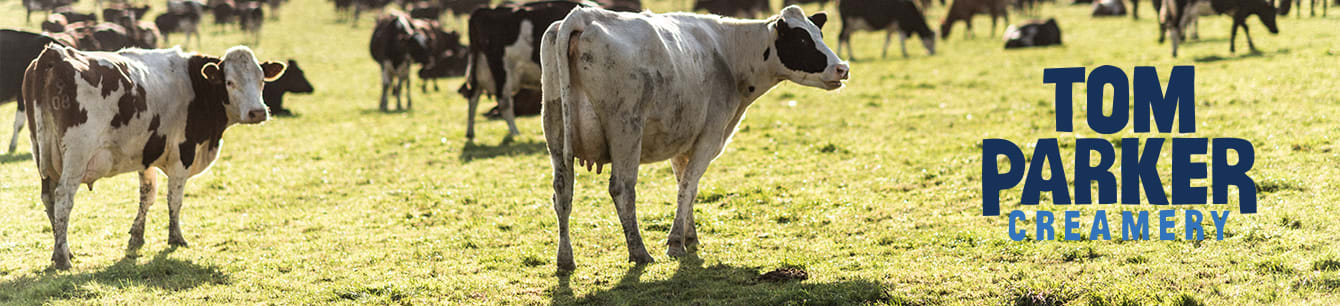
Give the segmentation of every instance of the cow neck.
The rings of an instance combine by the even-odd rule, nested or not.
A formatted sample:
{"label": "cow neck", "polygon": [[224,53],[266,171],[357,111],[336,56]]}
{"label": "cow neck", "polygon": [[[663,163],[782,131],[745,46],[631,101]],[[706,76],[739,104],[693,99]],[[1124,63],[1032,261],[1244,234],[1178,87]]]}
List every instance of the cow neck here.
{"label": "cow neck", "polygon": [[222,82],[214,83],[206,80],[201,72],[203,67],[209,63],[214,63],[220,67],[220,75],[224,75],[222,70],[223,66],[219,58],[205,55],[192,55],[188,61],[188,73],[194,95],[187,109],[187,119],[185,127],[185,140],[182,144],[183,161],[189,160],[193,152],[195,146],[208,142],[210,150],[218,147],[225,129],[234,123],[229,119],[225,106],[230,103],[225,87]]}
{"label": "cow neck", "polygon": [[743,97],[744,107],[782,81],[783,77],[769,65],[770,61],[776,60],[777,52],[773,48],[773,40],[776,35],[769,25],[770,20],[723,20],[719,23],[718,33],[722,33],[722,42],[728,44],[719,48],[719,52],[723,55],[730,70],[737,82],[737,92]]}

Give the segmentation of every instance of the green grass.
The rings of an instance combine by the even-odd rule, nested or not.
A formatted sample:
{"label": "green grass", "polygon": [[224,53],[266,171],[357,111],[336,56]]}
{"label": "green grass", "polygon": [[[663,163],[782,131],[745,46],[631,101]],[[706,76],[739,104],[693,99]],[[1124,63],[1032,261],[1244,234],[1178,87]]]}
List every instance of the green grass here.
{"label": "green grass", "polygon": [[[1201,20],[1201,41],[1185,44],[1180,58],[1170,58],[1169,46],[1155,44],[1157,27],[1147,7],[1142,18],[1089,19],[1087,6],[1045,6],[1041,15],[1058,17],[1066,46],[1006,52],[984,16],[977,19],[976,38],[965,39],[961,24],[930,58],[916,41],[909,42],[912,58],[878,58],[882,34],[858,34],[852,82],[837,93],[783,83],[755,103],[726,151],[704,176],[695,210],[702,244],[693,258],[664,257],[664,244],[673,216],[676,183],[666,163],[644,165],[638,188],[640,227],[657,263],[638,268],[626,262],[625,244],[606,189],[607,175],[578,172],[571,231],[578,268],[571,276],[555,276],[556,225],[550,200],[551,171],[538,118],[519,119],[522,135],[510,144],[500,143],[507,129],[501,121],[481,121],[475,143],[464,141],[465,101],[454,93],[460,79],[443,80],[441,92],[415,93],[415,111],[385,114],[376,111],[379,75],[366,50],[372,18],[367,14],[355,26],[337,19],[327,1],[295,0],[267,25],[257,53],[263,59],[297,58],[318,90],[311,96],[291,96],[286,104],[301,116],[230,129],[222,156],[207,173],[189,182],[183,219],[188,248],[167,248],[165,199],[152,209],[142,258],[123,259],[137,198],[134,175],[105,179],[77,195],[70,230],[74,269],[64,272],[47,271],[52,239],[38,196],[38,185],[25,130],[18,154],[0,158],[0,303],[154,303],[160,301],[243,303],[696,303],[1091,304],[1097,305],[1289,303],[1340,299],[1337,208],[1336,119],[1340,117],[1338,18],[1280,18],[1281,35],[1272,36],[1254,19],[1249,22],[1261,54],[1227,53],[1228,18],[1212,17]],[[1148,137],[1134,134],[1098,135],[1083,125],[1082,85],[1076,91],[1076,133],[1054,133],[1051,86],[1042,84],[1042,68],[1105,65],[1131,70],[1134,65],[1155,65],[1165,79],[1172,65],[1197,65],[1198,137],[1241,137],[1254,142],[1257,160],[1251,174],[1261,186],[1259,214],[1231,216],[1224,242],[1011,242],[1005,234],[1005,217],[980,217],[980,139],[1005,138],[1026,146],[1039,138]],[[246,40],[241,34],[205,25],[205,53],[216,54]],[[805,282],[755,282],[757,275],[781,267],[800,267],[810,274]],[[0,2],[0,27],[25,27],[19,1]],[[1004,193],[1005,212],[1019,207],[1017,189]],[[0,106],[1,123],[13,118],[14,104]],[[659,12],[687,1],[652,1]],[[839,23],[827,27],[828,43],[834,44]],[[944,11],[937,5],[928,18],[939,21]],[[1159,167],[1167,183],[1167,155]],[[1069,166],[1073,147],[1062,147]],[[1102,208],[1153,210],[1147,206]]]}

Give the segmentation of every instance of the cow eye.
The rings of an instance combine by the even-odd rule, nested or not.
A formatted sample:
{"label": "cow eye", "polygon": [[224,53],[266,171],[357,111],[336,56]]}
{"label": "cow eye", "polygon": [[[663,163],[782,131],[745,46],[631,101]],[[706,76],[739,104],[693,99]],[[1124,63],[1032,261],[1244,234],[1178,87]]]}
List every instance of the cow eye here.
{"label": "cow eye", "polygon": [[226,85],[229,87],[235,87],[235,83],[232,81],[230,80],[226,82]]}

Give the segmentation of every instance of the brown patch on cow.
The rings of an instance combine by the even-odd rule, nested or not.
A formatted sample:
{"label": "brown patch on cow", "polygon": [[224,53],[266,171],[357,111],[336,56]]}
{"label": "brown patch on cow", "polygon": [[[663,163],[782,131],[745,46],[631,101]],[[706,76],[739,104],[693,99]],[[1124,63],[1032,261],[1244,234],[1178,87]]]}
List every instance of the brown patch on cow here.
{"label": "brown patch on cow", "polygon": [[[196,158],[196,148],[199,144],[208,143],[211,150],[219,146],[221,137],[228,125],[227,113],[224,105],[228,103],[228,95],[222,81],[214,82],[205,79],[205,75],[201,72],[207,64],[213,63],[222,69],[222,60],[216,57],[204,55],[196,55],[188,59],[188,71],[194,96],[188,107],[185,140],[178,145],[182,165],[186,168],[190,168]],[[226,75],[220,71],[219,75]]]}
{"label": "brown patch on cow", "polygon": [[70,56],[62,56],[59,52],[49,48],[44,50],[25,72],[23,87],[24,96],[29,110],[28,114],[31,124],[30,128],[34,133],[43,132],[36,129],[34,112],[39,109],[44,112],[50,113],[54,121],[54,126],[59,127],[58,135],[64,135],[65,131],[72,127],[85,123],[88,119],[87,112],[77,101],[77,85],[75,81],[75,75],[80,73],[75,66],[81,59],[79,53],[69,52]]}
{"label": "brown patch on cow", "polygon": [[147,168],[149,167],[162,156],[166,148],[166,136],[157,132],[160,125],[160,118],[158,115],[154,115],[148,129],[149,138],[145,144],[142,155],[142,164]]}

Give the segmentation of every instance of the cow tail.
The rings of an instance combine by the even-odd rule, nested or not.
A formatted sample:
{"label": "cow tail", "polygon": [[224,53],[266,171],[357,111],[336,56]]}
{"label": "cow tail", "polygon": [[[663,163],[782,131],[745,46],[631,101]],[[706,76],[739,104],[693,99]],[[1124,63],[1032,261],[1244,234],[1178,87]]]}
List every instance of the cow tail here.
{"label": "cow tail", "polygon": [[563,126],[563,157],[570,162],[574,155],[573,148],[573,130],[578,128],[574,125],[574,94],[572,90],[573,81],[570,62],[571,40],[579,36],[584,29],[586,23],[584,19],[583,9],[579,8],[574,10],[563,20],[554,24],[558,27],[556,32],[546,31],[546,37],[553,33],[553,37],[543,39],[552,43],[553,48],[544,53],[552,59],[542,70],[542,74],[552,73],[552,76],[543,76],[543,80],[552,82],[557,81],[562,112]]}

